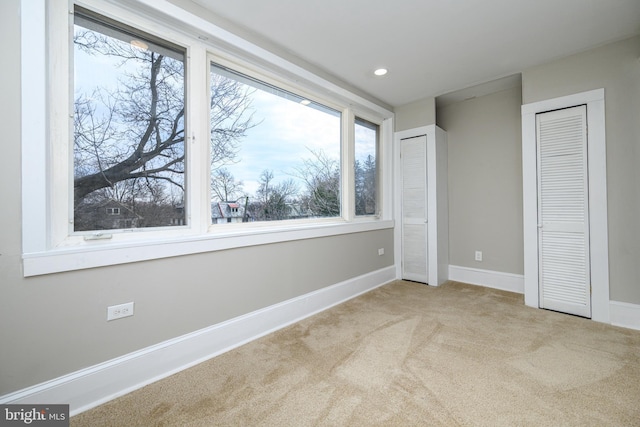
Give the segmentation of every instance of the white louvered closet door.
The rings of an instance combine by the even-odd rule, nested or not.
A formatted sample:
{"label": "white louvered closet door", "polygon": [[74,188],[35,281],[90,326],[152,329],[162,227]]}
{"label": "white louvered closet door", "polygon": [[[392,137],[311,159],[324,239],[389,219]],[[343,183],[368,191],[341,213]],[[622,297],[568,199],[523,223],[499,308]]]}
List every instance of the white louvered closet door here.
{"label": "white louvered closet door", "polygon": [[427,240],[427,167],[426,150],[427,136],[421,136],[401,140],[402,197],[402,278],[424,283],[428,283]]}
{"label": "white louvered closet door", "polygon": [[588,187],[587,152],[586,105],[561,110],[538,114],[536,118],[537,136],[539,276],[540,307],[591,318],[590,260],[589,250]]}

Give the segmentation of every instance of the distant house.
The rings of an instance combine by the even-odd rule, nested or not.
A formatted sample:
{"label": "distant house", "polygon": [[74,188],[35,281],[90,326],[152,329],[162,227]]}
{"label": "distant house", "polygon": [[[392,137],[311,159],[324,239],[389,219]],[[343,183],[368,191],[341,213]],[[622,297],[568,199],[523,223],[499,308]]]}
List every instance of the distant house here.
{"label": "distant house", "polygon": [[288,218],[293,219],[309,218],[313,217],[313,216],[309,209],[300,203],[287,203]]}
{"label": "distant house", "polygon": [[186,224],[185,219],[185,212],[184,205],[180,205],[174,206],[172,216],[170,220],[170,225],[176,226],[180,225],[184,225]]}
{"label": "distant house", "polygon": [[104,230],[127,229],[140,228],[154,226],[178,226],[185,225],[185,214],[183,205],[158,205],[147,203],[137,203],[134,208],[125,203],[110,199],[92,203],[84,202],[75,208],[75,231]]}
{"label": "distant house", "polygon": [[[237,223],[241,223],[245,217],[245,207],[237,202],[228,201],[224,202],[215,202],[211,204],[211,210],[212,224]],[[247,220],[250,218],[247,214]]]}
{"label": "distant house", "polygon": [[98,203],[89,203],[80,205],[76,209],[76,220],[75,231],[92,230],[123,229],[137,228],[144,218],[135,212],[126,205],[115,200],[106,200]]}

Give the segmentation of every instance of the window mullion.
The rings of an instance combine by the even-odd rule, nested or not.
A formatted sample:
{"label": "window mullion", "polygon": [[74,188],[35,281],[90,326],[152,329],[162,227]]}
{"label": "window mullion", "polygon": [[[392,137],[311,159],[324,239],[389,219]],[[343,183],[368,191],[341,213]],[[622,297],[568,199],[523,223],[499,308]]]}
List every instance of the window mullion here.
{"label": "window mullion", "polygon": [[393,118],[388,118],[383,121],[381,127],[380,138],[378,150],[380,154],[380,159],[378,163],[380,166],[378,170],[379,174],[378,180],[379,188],[378,214],[381,219],[393,219],[393,166],[394,162],[393,139],[394,122]]}
{"label": "window mullion", "polygon": [[187,57],[186,112],[187,119],[186,126],[187,143],[186,147],[187,157],[187,164],[186,177],[188,190],[186,196],[187,220],[193,232],[202,233],[206,232],[209,224],[210,211],[209,194],[209,164],[208,160],[209,152],[208,123],[208,69],[207,52],[205,48],[199,45],[192,45],[189,49]]}
{"label": "window mullion", "polygon": [[354,179],[355,173],[354,169],[355,155],[355,116],[352,108],[346,108],[343,113],[342,160],[341,158],[342,176],[341,188],[342,212],[342,217],[348,221],[354,220],[355,215],[355,183]]}

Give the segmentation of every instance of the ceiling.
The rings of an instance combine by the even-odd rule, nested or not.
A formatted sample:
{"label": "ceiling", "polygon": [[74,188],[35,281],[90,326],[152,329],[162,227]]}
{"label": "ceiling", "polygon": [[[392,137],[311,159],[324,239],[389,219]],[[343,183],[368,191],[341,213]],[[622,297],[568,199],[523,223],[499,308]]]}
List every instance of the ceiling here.
{"label": "ceiling", "polygon": [[[640,33],[640,0],[321,0],[192,0],[250,36],[252,42],[275,46],[287,54],[300,58],[325,72],[394,107],[427,97],[437,96],[516,74],[527,68]],[[375,77],[372,72],[379,67],[389,68],[385,77]]]}

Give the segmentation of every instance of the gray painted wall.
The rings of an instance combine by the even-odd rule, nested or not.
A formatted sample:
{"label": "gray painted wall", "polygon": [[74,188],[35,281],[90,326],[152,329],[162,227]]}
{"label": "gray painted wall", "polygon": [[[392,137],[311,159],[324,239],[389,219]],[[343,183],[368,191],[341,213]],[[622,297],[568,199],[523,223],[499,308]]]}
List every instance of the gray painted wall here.
{"label": "gray painted wall", "polygon": [[[5,60],[0,85],[2,96],[0,119],[3,132],[3,165],[0,169],[0,185],[3,207],[0,212],[0,396],[220,322],[361,275],[393,265],[393,229],[259,246],[28,278],[22,278],[21,253],[20,84],[19,0],[0,1],[0,38],[7,41],[3,54]],[[106,323],[106,306],[135,300],[135,316]],[[387,248],[385,256],[378,256],[377,251],[381,247]]]}
{"label": "gray painted wall", "polygon": [[600,88],[605,88],[607,162],[608,218],[610,269],[610,300],[640,304],[640,111],[640,37],[635,37],[523,71],[523,103],[529,103]]}
{"label": "gray painted wall", "polygon": [[[522,178],[521,139],[521,88],[517,87],[511,89],[445,106],[437,110],[437,124],[448,133],[449,259],[450,265],[475,268],[523,275]],[[483,261],[479,262],[474,259],[476,249],[483,252]]]}
{"label": "gray painted wall", "polygon": [[426,126],[431,125],[436,123],[436,109],[435,98],[431,97],[398,107],[394,108],[395,118],[395,131],[401,131]]}

